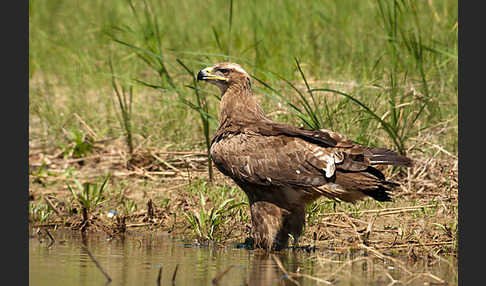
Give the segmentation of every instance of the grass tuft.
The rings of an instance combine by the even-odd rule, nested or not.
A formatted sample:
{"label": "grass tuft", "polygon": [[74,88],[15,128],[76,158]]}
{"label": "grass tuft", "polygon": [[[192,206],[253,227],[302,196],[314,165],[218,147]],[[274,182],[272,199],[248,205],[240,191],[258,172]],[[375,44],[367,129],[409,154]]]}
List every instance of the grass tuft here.
{"label": "grass tuft", "polygon": [[110,178],[110,175],[108,174],[103,181],[102,184],[98,186],[98,183],[85,182],[81,184],[78,180],[74,179],[74,181],[77,191],[75,191],[68,183],[67,186],[69,190],[73,196],[74,200],[79,203],[80,207],[86,208],[87,211],[92,211],[98,206],[102,204],[106,201],[104,194],[105,189]]}

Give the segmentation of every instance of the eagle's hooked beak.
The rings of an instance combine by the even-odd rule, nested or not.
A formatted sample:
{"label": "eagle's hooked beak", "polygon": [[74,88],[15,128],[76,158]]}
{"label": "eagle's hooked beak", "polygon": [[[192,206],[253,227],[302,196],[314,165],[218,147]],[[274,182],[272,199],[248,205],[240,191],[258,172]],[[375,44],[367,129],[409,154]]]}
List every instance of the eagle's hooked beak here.
{"label": "eagle's hooked beak", "polygon": [[228,79],[218,72],[213,73],[213,68],[211,67],[207,67],[198,72],[197,79],[198,80],[213,80],[228,81]]}

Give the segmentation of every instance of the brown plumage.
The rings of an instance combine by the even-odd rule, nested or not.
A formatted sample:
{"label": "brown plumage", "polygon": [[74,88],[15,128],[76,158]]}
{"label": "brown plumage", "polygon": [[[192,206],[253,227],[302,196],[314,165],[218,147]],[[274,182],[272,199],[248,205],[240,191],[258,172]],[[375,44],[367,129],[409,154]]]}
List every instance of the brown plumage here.
{"label": "brown plumage", "polygon": [[249,75],[236,63],[220,63],[211,67],[205,68],[198,73],[198,80],[205,80],[219,87],[222,93],[220,108],[219,126],[212,141],[211,154],[215,166],[224,174],[233,179],[249,198],[252,222],[251,234],[256,247],[282,249],[288,245],[289,234],[297,239],[301,235],[305,220],[305,206],[321,196],[352,202],[368,196],[380,201],[391,201],[388,192],[398,184],[386,180],[383,174],[372,165],[388,165],[411,166],[413,161],[388,149],[363,146],[355,143],[339,133],[328,130],[308,130],[272,121],[266,115],[254,99]]}

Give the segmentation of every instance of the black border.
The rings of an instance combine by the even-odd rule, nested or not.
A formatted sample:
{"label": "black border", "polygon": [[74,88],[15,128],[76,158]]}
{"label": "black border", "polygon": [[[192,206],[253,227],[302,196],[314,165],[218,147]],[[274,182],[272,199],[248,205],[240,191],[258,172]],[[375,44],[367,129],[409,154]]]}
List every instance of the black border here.
{"label": "black border", "polygon": [[0,141],[2,145],[2,182],[1,186],[2,232],[3,257],[8,265],[5,272],[6,276],[2,281],[13,281],[17,285],[28,285],[29,280],[28,229],[28,192],[29,186],[28,182],[29,126],[29,97],[28,84],[29,26],[28,15],[29,1],[11,1],[4,6],[0,18],[0,26],[2,30],[2,57],[1,66],[3,70],[2,83],[2,137]]}
{"label": "black border", "polygon": [[483,43],[484,33],[483,28],[484,10],[477,5],[472,5],[472,1],[459,1],[458,22],[459,33],[458,46],[459,55],[458,60],[458,133],[459,167],[459,215],[458,222],[459,226],[458,261],[458,285],[475,285],[483,274],[482,249],[485,240],[482,228],[485,223],[485,211],[484,191],[481,185],[482,179],[486,176],[482,165],[484,154],[482,150],[482,135],[485,131],[485,105],[483,104],[485,75],[484,70],[484,59],[479,57],[484,54],[486,47]]}

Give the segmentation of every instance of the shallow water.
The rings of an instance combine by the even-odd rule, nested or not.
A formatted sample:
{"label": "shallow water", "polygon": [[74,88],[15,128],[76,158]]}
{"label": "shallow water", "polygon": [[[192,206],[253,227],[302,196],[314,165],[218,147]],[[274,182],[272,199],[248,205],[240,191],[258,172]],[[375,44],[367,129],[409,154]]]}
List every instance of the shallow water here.
{"label": "shallow water", "polygon": [[[237,248],[233,244],[202,246],[186,241],[172,239],[164,233],[139,233],[133,232],[126,235],[124,239],[111,239],[101,234],[88,234],[83,238],[78,232],[62,231],[50,231],[56,242],[52,244],[50,238],[37,236],[32,229],[29,241],[29,285],[106,285],[107,279],[82,247],[83,242],[95,259],[112,280],[108,285],[158,285],[157,280],[160,268],[162,267],[160,285],[213,285],[212,280],[220,274],[219,285],[298,285],[288,279],[271,256],[260,252]],[[391,285],[393,279],[407,285],[429,285],[443,280],[449,285],[457,285],[457,261],[453,259],[441,259],[431,265],[416,263],[407,270],[416,273],[429,273],[435,276],[410,274],[398,267],[364,257],[334,254],[324,251],[311,252],[286,250],[276,255],[285,270],[294,273],[300,273],[328,281],[320,282],[308,277],[293,278],[301,285],[335,285]],[[171,281],[177,266],[175,281]]]}

